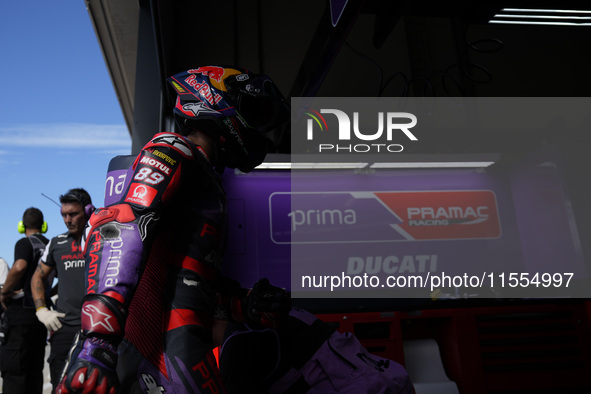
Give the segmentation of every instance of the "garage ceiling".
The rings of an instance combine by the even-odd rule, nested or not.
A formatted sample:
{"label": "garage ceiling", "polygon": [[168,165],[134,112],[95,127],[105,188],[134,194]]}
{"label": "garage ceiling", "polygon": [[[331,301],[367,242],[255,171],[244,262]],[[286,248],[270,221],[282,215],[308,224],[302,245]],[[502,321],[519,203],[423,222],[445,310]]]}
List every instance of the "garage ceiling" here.
{"label": "garage ceiling", "polygon": [[[271,75],[285,96],[353,96],[358,97],[389,96],[550,97],[585,97],[591,90],[591,58],[588,54],[591,41],[591,30],[586,19],[569,19],[574,25],[538,25],[490,24],[488,20],[503,8],[510,7],[578,9],[564,2],[532,1],[513,2],[496,1],[491,3],[454,1],[449,2],[357,0],[221,0],[215,1],[187,0],[85,0],[132,138],[135,152],[156,132],[172,125],[169,117],[171,102],[163,82],[167,76],[199,65],[216,64],[234,64]],[[287,153],[287,147],[280,145],[277,152]],[[281,130],[285,137],[289,130]]]}

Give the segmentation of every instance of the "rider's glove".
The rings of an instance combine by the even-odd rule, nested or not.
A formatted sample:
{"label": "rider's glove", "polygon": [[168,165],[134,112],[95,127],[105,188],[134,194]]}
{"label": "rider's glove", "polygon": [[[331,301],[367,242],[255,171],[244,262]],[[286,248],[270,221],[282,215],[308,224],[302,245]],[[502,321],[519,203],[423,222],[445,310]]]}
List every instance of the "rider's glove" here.
{"label": "rider's glove", "polygon": [[260,328],[264,327],[271,328],[275,328],[278,322],[287,316],[291,308],[291,300],[289,295],[284,289],[271,285],[268,279],[264,278],[256,282],[252,289],[251,289],[243,302],[243,313],[248,324],[254,328]]}
{"label": "rider's glove", "polygon": [[115,394],[118,386],[118,380],[116,372],[117,356],[117,347],[107,340],[94,337],[85,337],[80,332],[75,342],[69,359],[60,383],[56,389],[56,394],[89,393]]}

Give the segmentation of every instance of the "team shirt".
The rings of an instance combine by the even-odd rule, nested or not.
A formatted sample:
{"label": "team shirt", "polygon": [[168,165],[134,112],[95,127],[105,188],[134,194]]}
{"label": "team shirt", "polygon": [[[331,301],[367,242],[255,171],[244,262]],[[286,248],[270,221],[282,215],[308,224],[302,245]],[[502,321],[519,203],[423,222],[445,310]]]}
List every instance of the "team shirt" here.
{"label": "team shirt", "polygon": [[67,315],[59,320],[64,324],[71,325],[80,325],[80,312],[82,304],[82,298],[85,294],[84,282],[85,276],[85,261],[81,246],[72,234],[66,232],[51,239],[41,259],[45,265],[55,268],[59,283],[58,298],[56,306],[57,311],[65,313]]}

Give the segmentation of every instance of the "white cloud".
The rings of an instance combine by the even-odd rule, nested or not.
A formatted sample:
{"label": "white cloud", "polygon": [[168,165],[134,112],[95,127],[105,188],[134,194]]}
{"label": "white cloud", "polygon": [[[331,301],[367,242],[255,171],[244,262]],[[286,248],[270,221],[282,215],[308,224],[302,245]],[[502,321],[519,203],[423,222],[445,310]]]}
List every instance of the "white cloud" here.
{"label": "white cloud", "polygon": [[92,148],[109,149],[113,148],[126,149],[130,149],[131,145],[131,138],[125,125],[107,125],[87,124],[67,123],[65,124],[28,124],[9,127],[0,127],[0,146],[54,147],[63,148]]}

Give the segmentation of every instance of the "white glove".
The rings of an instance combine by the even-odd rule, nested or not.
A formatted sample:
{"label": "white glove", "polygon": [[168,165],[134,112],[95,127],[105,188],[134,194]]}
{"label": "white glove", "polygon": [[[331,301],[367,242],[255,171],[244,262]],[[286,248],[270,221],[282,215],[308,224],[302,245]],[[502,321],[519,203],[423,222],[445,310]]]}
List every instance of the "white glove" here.
{"label": "white glove", "polygon": [[50,310],[45,307],[42,307],[36,311],[36,315],[39,321],[44,324],[46,328],[50,331],[56,331],[60,329],[62,325],[59,319],[60,317],[64,317],[65,313],[58,312],[54,310]]}

